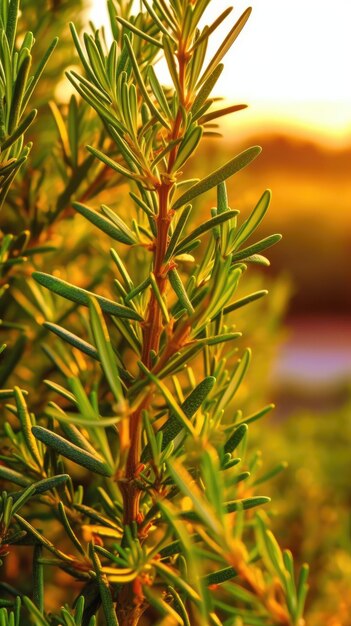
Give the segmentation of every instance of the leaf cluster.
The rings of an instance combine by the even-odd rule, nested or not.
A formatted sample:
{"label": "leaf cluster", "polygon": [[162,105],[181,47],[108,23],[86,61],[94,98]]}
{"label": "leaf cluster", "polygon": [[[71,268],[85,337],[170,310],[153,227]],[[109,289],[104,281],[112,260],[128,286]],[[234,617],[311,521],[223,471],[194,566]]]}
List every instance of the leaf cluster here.
{"label": "leaf cluster", "polygon": [[[73,24],[70,28],[82,71],[68,70],[67,76],[80,98],[71,97],[65,120],[64,107],[53,103],[51,108],[59,136],[61,189],[34,236],[75,213],[91,223],[102,241],[114,242],[107,255],[102,246],[100,267],[113,275],[114,292],[100,294],[101,274],[82,286],[56,266],[51,273],[37,261],[22,290],[14,287],[14,299],[45,326],[36,333],[52,333],[59,341],[43,346],[51,365],[43,382],[49,393],[33,411],[30,394],[18,384],[0,391],[8,417],[2,428],[9,445],[0,451],[0,476],[7,487],[0,500],[0,554],[4,559],[13,546],[26,545],[32,555],[33,585],[30,598],[10,586],[4,587],[0,624],[18,626],[22,605],[33,623],[92,626],[103,619],[108,626],[142,624],[144,620],[187,625],[274,624],[301,626],[306,592],[307,566],[303,566],[297,576],[291,552],[281,550],[272,533],[266,507],[270,500],[256,489],[284,468],[280,465],[257,477],[258,455],[247,450],[248,426],[273,409],[272,404],[244,417],[238,408],[239,394],[251,362],[251,349],[239,351],[236,345],[241,335],[232,322],[232,313],[267,294],[262,290],[237,298],[237,292],[250,264],[269,265],[262,253],[281,239],[278,233],[257,241],[256,232],[268,209],[271,194],[267,189],[246,219],[229,206],[225,181],[249,165],[260,154],[260,147],[252,146],[200,180],[186,178],[182,170],[218,117],[242,109],[241,104],[214,110],[212,91],[222,71],[222,61],[249,18],[250,9],[240,15],[209,62],[206,53],[209,38],[231,11],[226,9],[210,26],[200,26],[209,1],[143,0],[141,12],[133,16],[132,2],[108,1],[114,40],[108,47],[103,33],[94,28],[81,39]],[[4,143],[4,198],[25,155],[23,137],[34,114],[24,115],[26,106],[54,45],[50,46],[34,77],[29,77],[32,38],[29,33],[16,48],[17,1],[1,0]],[[54,566],[81,583],[73,609],[66,605],[57,616],[46,610],[45,590],[47,570]],[[131,211],[115,212],[111,189],[128,184]],[[2,367],[2,380],[7,381],[22,353],[21,336]],[[154,68],[160,56],[169,68],[171,86],[162,85]],[[217,188],[217,206],[205,217],[206,191]],[[12,239],[6,234],[2,241],[3,259],[10,264]],[[102,190],[106,198],[99,211],[88,204]],[[201,199],[202,218],[190,223]],[[31,255],[45,252],[37,244]],[[85,147],[82,142],[89,134],[93,140]],[[33,244],[33,230],[25,240]]]}

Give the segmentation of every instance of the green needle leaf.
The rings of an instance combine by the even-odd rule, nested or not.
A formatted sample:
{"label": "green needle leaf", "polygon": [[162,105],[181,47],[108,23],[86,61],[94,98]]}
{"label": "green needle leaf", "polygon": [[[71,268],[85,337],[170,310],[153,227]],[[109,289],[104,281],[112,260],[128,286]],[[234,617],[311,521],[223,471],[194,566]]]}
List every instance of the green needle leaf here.
{"label": "green needle leaf", "polygon": [[170,35],[169,34],[167,29],[150,4],[147,0],[142,0],[142,1],[146,8],[148,13],[152,18],[153,22],[157,25],[161,32],[162,32],[166,35]]}
{"label": "green needle leaf", "polygon": [[[71,442],[94,456],[95,454],[95,449],[86,438],[82,433],[72,422],[68,422],[62,421],[62,418],[60,418],[60,425],[65,435]],[[90,425],[92,420],[85,420],[86,424],[84,425],[87,426],[89,421]]]}
{"label": "green needle leaf", "polygon": [[196,126],[185,135],[178,149],[176,158],[171,171],[175,171],[182,167],[188,159],[193,153],[198,145],[202,136],[202,129],[200,126]]}
{"label": "green needle leaf", "polygon": [[188,235],[183,239],[179,243],[176,247],[174,251],[175,256],[182,253],[182,252],[187,245],[195,239],[206,232],[213,229],[217,226],[229,220],[238,215],[239,211],[235,210],[228,210],[204,222]]}
{"label": "green needle leaf", "polygon": [[202,114],[199,118],[199,123],[205,125],[212,121],[217,119],[220,117],[233,113],[241,111],[247,108],[247,104],[239,104],[235,105],[231,105],[208,113]]}
{"label": "green needle leaf", "polygon": [[134,180],[138,180],[138,175],[135,173],[128,170],[117,162],[112,159],[99,150],[93,147],[88,145],[87,150],[106,165],[120,174]]}
{"label": "green needle leaf", "polygon": [[13,504],[12,503],[11,512],[11,516],[16,514],[20,509],[34,494],[35,489],[33,485],[29,485],[27,489],[19,493],[18,496],[15,502],[14,497],[10,496],[9,500],[11,500]]}
{"label": "green needle leaf", "polygon": [[164,299],[160,291],[157,283],[156,278],[153,272],[151,272],[149,278],[150,284],[153,290],[164,319],[164,320],[167,325],[170,321],[168,310]]}
{"label": "green needle leaf", "polygon": [[123,25],[128,29],[141,38],[147,41],[153,45],[159,48],[163,48],[161,42],[156,39],[145,32],[141,30],[134,24],[120,16],[116,16],[117,21]]}
{"label": "green needle leaf", "polygon": [[156,571],[157,571],[161,578],[165,580],[170,584],[180,589],[187,596],[194,602],[199,605],[201,601],[199,595],[195,591],[191,585],[181,577],[179,575],[175,570],[166,564],[159,561],[154,561],[153,565]]}
{"label": "green needle leaf", "polygon": [[174,397],[169,390],[165,384],[149,371],[143,363],[139,362],[139,367],[143,372],[155,385],[161,392],[170,408],[175,415],[177,419],[188,432],[194,436],[196,435],[194,428],[192,424],[185,413],[176,401]]}
{"label": "green needle leaf", "polygon": [[275,406],[274,404],[270,404],[265,407],[259,411],[246,417],[246,418],[239,423],[238,422],[237,426],[241,426],[241,424],[247,424],[251,423],[260,419],[269,412],[276,407]]}
{"label": "green needle leaf", "polygon": [[67,516],[65,508],[61,500],[58,504],[58,511],[60,518],[65,530],[68,537],[71,541],[80,554],[84,557],[86,556],[85,552],[79,540],[73,530]]}
{"label": "green needle leaf", "polygon": [[223,314],[227,314],[244,306],[267,295],[269,291],[265,290],[262,290],[255,292],[238,300],[230,305],[226,306],[223,310]]}
{"label": "green needle leaf", "polygon": [[223,64],[219,64],[212,73],[206,81],[198,93],[195,99],[191,108],[191,112],[194,117],[205,103],[213,89],[222,72],[224,67]]}
{"label": "green needle leaf", "polygon": [[204,39],[208,39],[209,37],[214,31],[225,19],[229,15],[233,9],[233,7],[228,7],[217,19],[209,26],[205,26],[200,36],[196,39],[190,52],[191,54],[195,50]]}
{"label": "green needle leaf", "polygon": [[47,63],[49,60],[58,43],[59,39],[60,38],[56,37],[54,39],[43,56],[34,74],[33,78],[30,83],[26,90],[23,100],[22,105],[22,111],[24,111],[38,83]]}
{"label": "green needle leaf", "polygon": [[42,466],[42,461],[37,442],[33,436],[32,431],[32,421],[23,395],[21,391],[18,387],[14,387],[14,394],[17,408],[17,412],[18,418],[20,422],[23,435],[28,449],[33,459],[40,469]]}
{"label": "green needle leaf", "polygon": [[232,453],[238,446],[246,434],[247,434],[248,428],[247,424],[242,424],[237,428],[236,428],[234,432],[230,437],[225,444],[224,448],[224,452],[227,453]]}
{"label": "green needle leaf", "polygon": [[[239,332],[235,333],[227,333],[206,337],[198,339],[194,339],[193,341],[196,345],[209,346],[216,345],[225,342],[234,340],[238,338],[242,337],[242,333]],[[192,342],[189,342],[191,346]]]}
{"label": "green needle leaf", "polygon": [[137,82],[145,102],[150,110],[151,114],[165,127],[169,130],[169,125],[167,121],[160,112],[154,104],[151,99],[139,69],[138,63],[136,58],[130,41],[127,35],[124,36],[124,41],[128,51],[130,59],[134,72],[135,78]]}
{"label": "green needle leaf", "polygon": [[12,134],[15,130],[21,115],[21,110],[25,89],[27,82],[29,74],[31,62],[31,57],[27,56],[23,61],[19,69],[14,88],[9,120],[9,129]]}
{"label": "green needle leaf", "polygon": [[238,362],[232,375],[231,379],[220,400],[217,407],[217,413],[219,413],[227,407],[236,393],[240,386],[246,374],[250,364],[251,358],[251,349],[246,349],[243,354],[242,358]]}
{"label": "green needle leaf", "polygon": [[99,356],[97,350],[90,344],[71,332],[56,324],[49,322],[44,322],[43,326],[61,338],[69,344],[95,360],[99,360]]}
{"label": "green needle leaf", "polygon": [[37,113],[37,109],[35,109],[29,113],[21,123],[14,131],[2,144],[1,149],[3,151],[8,148],[12,146],[26,131],[33,122],[36,117]]}
{"label": "green needle leaf", "polygon": [[232,255],[232,262],[235,263],[239,262],[254,256],[279,242],[282,238],[282,234],[274,234],[267,237],[253,245],[243,249]]}
{"label": "green needle leaf", "polygon": [[35,483],[34,482],[35,492],[36,495],[44,493],[51,490],[59,488],[69,480],[70,476],[67,474],[61,474],[63,475],[58,475],[48,478],[42,480]]}
{"label": "green needle leaf", "polygon": [[217,535],[219,535],[221,531],[219,523],[217,518],[204,498],[199,488],[191,476],[178,459],[172,459],[172,462],[166,461],[168,471],[174,482],[179,488],[183,495],[188,497],[192,502],[194,510],[203,523]]}
{"label": "green needle leaf", "polygon": [[10,52],[12,53],[15,41],[19,11],[20,0],[10,0],[8,7],[8,12],[6,28],[6,35]]}
{"label": "green needle leaf", "polygon": [[300,618],[303,614],[304,607],[307,594],[309,588],[307,583],[309,572],[309,566],[305,563],[301,568],[297,586],[297,612],[296,619]]}
{"label": "green needle leaf", "polygon": [[30,615],[35,618],[35,622],[37,626],[49,626],[49,623],[42,614],[41,612],[35,605],[27,596],[23,596],[22,599],[23,602]]}
{"label": "green needle leaf", "polygon": [[[213,388],[216,381],[215,377],[209,376],[199,383],[193,390],[182,404],[181,409],[189,420],[193,417]],[[176,413],[172,412],[166,422],[161,429],[163,435],[162,446],[162,450],[180,433],[183,428],[182,422],[178,417]]]}
{"label": "green needle leaf", "polygon": [[[67,482],[70,478],[68,474],[62,474],[47,478],[42,480],[31,484],[31,485],[27,487],[31,489],[31,495],[40,495],[48,491],[51,491],[60,487]],[[11,495],[15,503],[22,495],[26,493],[26,489],[25,491],[19,491],[12,494]]]}
{"label": "green needle leaf", "polygon": [[153,67],[149,65],[148,72],[148,76],[149,82],[155,96],[163,112],[167,119],[172,119],[172,114],[165,94],[161,85],[158,80],[157,76]]}
{"label": "green needle leaf", "polygon": [[119,215],[113,211],[107,206],[104,204],[102,204],[101,207],[102,210],[109,220],[114,223],[117,228],[122,232],[124,236],[134,243],[136,243],[136,239],[133,232],[127,225]]}
{"label": "green needle leaf", "polygon": [[242,509],[246,510],[269,503],[271,500],[271,498],[263,496],[256,496],[240,500],[236,500],[226,503],[226,509],[228,513],[235,512]]}
{"label": "green needle leaf", "polygon": [[132,245],[136,242],[135,238],[131,236],[117,227],[111,220],[105,217],[97,212],[82,204],[75,201],[72,206],[82,215],[101,230],[115,240],[128,245]]}
{"label": "green needle leaf", "polygon": [[141,316],[133,310],[125,306],[109,300],[102,296],[96,295],[84,289],[72,285],[63,280],[48,274],[41,272],[33,272],[32,276],[37,282],[55,293],[73,302],[87,306],[89,305],[89,300],[91,297],[95,297],[104,312],[117,317],[122,317],[142,321]]}
{"label": "green needle leaf", "polygon": [[49,447],[53,448],[57,452],[63,456],[73,461],[79,465],[95,473],[105,476],[112,476],[112,470],[103,461],[98,458],[98,454],[93,455],[83,450],[77,446],[69,442],[59,435],[50,431],[43,427],[39,426],[34,426],[31,431],[35,437]]}
{"label": "green needle leaf", "polygon": [[238,230],[236,236],[234,240],[234,249],[239,248],[242,243],[248,239],[251,235],[257,228],[261,222],[265,215],[269,207],[271,199],[271,190],[266,190],[255,207],[251,214]]}
{"label": "green needle leaf", "polygon": [[89,554],[93,564],[99,589],[102,605],[106,621],[106,626],[118,626],[117,618],[110,587],[108,581],[107,576],[103,573],[100,560],[94,549],[94,545],[90,545]]}
{"label": "green needle leaf", "polygon": [[181,236],[190,215],[192,208],[191,204],[186,205],[180,214],[179,218],[173,233],[169,242],[165,257],[165,262],[169,260],[173,254],[175,248]]}
{"label": "green needle leaf", "polygon": [[89,306],[91,326],[96,346],[100,359],[102,367],[118,406],[119,410],[123,412],[125,404],[120,380],[114,352],[111,343],[106,324],[100,309],[98,302],[95,297],[90,299]]}
{"label": "green needle leaf", "polygon": [[218,570],[207,575],[202,579],[204,583],[208,586],[213,585],[220,584],[229,580],[237,576],[238,575],[236,571],[233,567],[227,567],[220,570]]}
{"label": "green needle leaf", "polygon": [[0,477],[4,480],[11,482],[22,487],[26,487],[30,484],[30,480],[22,474],[3,465],[0,465]]}
{"label": "green needle leaf", "polygon": [[[0,400],[6,400],[14,397],[14,390],[12,389],[1,389],[0,392]],[[27,395],[28,392],[24,390],[21,390],[23,395]]]}
{"label": "green needle leaf", "polygon": [[44,566],[41,561],[43,549],[41,545],[35,545],[33,552],[33,599],[34,603],[40,611],[42,615],[44,612]]}
{"label": "green needle leaf", "polygon": [[234,42],[240,33],[247,21],[252,11],[250,7],[245,10],[228,34],[224,40],[211,60],[203,74],[200,79],[198,85],[203,84],[222,60],[225,55],[231,47]]}
{"label": "green needle leaf", "polygon": [[196,197],[216,186],[228,178],[248,165],[260,154],[261,150],[260,146],[254,146],[244,151],[224,165],[191,187],[177,200],[173,206],[174,211],[175,210],[186,204]]}
{"label": "green needle leaf", "polygon": [[182,307],[186,309],[188,315],[194,314],[194,309],[191,303],[178,272],[174,269],[169,271],[169,279],[172,287],[178,298],[179,302]]}
{"label": "green needle leaf", "polygon": [[181,96],[182,91],[180,86],[177,68],[173,46],[172,40],[167,33],[163,38],[163,43],[164,55],[173,84],[179,96]]}

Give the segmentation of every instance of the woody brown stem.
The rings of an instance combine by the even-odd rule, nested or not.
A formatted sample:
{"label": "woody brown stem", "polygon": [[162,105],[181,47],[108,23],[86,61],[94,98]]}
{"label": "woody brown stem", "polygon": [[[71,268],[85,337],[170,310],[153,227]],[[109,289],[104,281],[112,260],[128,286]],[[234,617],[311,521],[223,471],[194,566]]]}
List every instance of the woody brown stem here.
{"label": "woody brown stem", "polygon": [[[149,404],[152,397],[150,393],[136,411],[130,415],[129,426],[129,452],[127,457],[125,478],[121,484],[124,502],[124,523],[129,524],[138,518],[139,510],[140,490],[136,485],[135,480],[138,468],[140,464],[141,447],[142,412]],[[159,201],[159,212],[157,218],[157,235],[155,245],[154,265],[153,270],[159,291],[163,296],[167,283],[167,274],[163,264],[168,242],[168,232],[171,219],[168,206],[170,186],[163,183],[158,189]],[[143,327],[143,344],[142,361],[149,369],[151,366],[151,351],[157,353],[163,328],[162,313],[154,292],[151,292],[146,318]]]}
{"label": "woody brown stem", "polygon": [[[140,464],[142,423],[142,411],[150,405],[152,398],[152,392],[150,392],[139,407],[130,415],[129,424],[129,450],[127,458],[125,476],[120,483],[124,504],[124,523],[129,524],[139,519],[139,504],[141,492],[135,481]],[[164,264],[164,260],[168,244],[168,236],[172,215],[169,206],[170,192],[173,186],[171,175],[177,153],[177,146],[169,154],[167,173],[171,176],[165,176],[161,183],[157,188],[158,200],[158,213],[156,219],[157,232],[155,240],[153,270],[158,290],[162,297],[166,292],[168,267]],[[152,290],[142,331],[143,335],[143,346],[141,358],[142,363],[150,370],[152,366],[152,353],[158,354],[161,336],[164,328],[161,309],[155,294]],[[182,116],[180,108],[174,121],[170,139],[177,139],[181,134]],[[185,55],[181,52],[178,56],[180,85],[185,92]]]}
{"label": "woody brown stem", "polygon": [[[127,436],[129,447],[124,475],[119,484],[123,498],[124,514],[124,524],[129,525],[133,522],[142,522],[139,507],[141,492],[137,479],[141,467],[142,423],[143,411],[149,409],[153,396],[153,389],[150,389],[146,396],[129,417],[128,432]],[[153,271],[157,287],[162,298],[165,294],[167,287],[167,276],[170,266],[164,261],[168,245],[169,231],[173,213],[170,207],[170,194],[174,184],[173,175],[173,170],[179,146],[174,146],[169,155],[167,169],[156,189],[158,197],[158,212],[156,218],[156,235],[154,245]],[[148,369],[152,369],[152,354],[159,354],[161,336],[164,329],[164,322],[160,305],[154,290],[151,290],[145,320],[142,326],[142,335],[143,343],[141,361]],[[137,625],[144,609],[138,603],[133,585],[127,585],[119,595],[119,599],[117,611],[121,626]],[[176,140],[181,137],[182,129],[182,115],[181,106],[186,106],[185,76],[187,57],[185,52],[186,44],[180,40],[179,45],[178,59],[180,92],[180,106],[172,126],[169,140]],[[186,337],[188,329],[183,329],[182,333],[175,333],[174,341],[170,335],[167,353],[176,345]]]}
{"label": "woody brown stem", "polygon": [[[168,207],[168,201],[170,188],[169,184],[162,183],[158,190],[159,202],[159,212],[157,218],[157,235],[153,269],[158,289],[163,296],[167,282],[167,273],[163,265],[168,243],[168,233],[171,220]],[[146,318],[143,328],[143,344],[142,361],[149,369],[151,366],[150,355],[151,351],[158,352],[159,348],[160,337],[163,329],[162,316],[159,304],[153,291],[151,295]]]}

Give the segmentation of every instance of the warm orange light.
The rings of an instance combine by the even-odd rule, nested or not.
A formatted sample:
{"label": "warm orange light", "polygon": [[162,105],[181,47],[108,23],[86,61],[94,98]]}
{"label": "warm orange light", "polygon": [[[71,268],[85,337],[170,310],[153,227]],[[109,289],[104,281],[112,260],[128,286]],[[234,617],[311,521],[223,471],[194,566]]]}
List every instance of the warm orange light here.
{"label": "warm orange light", "polygon": [[[209,54],[213,53],[232,25],[250,3],[253,9],[249,22],[225,59],[225,68],[218,84],[216,93],[233,102],[247,102],[251,109],[240,114],[240,124],[244,127],[263,123],[271,128],[291,126],[297,130],[317,136],[321,139],[329,138],[338,143],[351,141],[351,85],[348,69],[351,52],[351,39],[349,35],[351,20],[351,0],[255,0],[236,0],[234,10],[212,37]],[[94,0],[91,16],[96,26],[108,22],[106,10],[102,0]],[[216,0],[211,3],[206,13],[206,23],[211,23],[231,2],[227,0]],[[168,83],[167,73],[161,68],[163,80]]]}

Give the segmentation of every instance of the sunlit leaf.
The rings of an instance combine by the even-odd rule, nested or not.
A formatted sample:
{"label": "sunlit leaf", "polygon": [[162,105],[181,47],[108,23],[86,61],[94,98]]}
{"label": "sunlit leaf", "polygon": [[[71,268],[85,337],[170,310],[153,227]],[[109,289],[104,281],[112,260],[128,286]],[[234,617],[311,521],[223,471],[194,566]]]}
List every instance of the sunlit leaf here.
{"label": "sunlit leaf", "polygon": [[43,427],[39,426],[34,426],[32,429],[34,436],[40,441],[57,452],[63,456],[88,469],[94,473],[100,474],[104,476],[111,476],[112,470],[101,460],[99,458],[97,454],[94,456],[75,445],[69,442],[59,435],[50,431]]}
{"label": "sunlit leaf", "polygon": [[120,304],[118,304],[102,296],[96,295],[84,289],[72,285],[61,279],[42,272],[33,272],[32,276],[37,282],[57,294],[73,302],[87,306],[88,306],[90,297],[95,297],[104,312],[117,316],[141,321],[142,318],[132,309]]}
{"label": "sunlit leaf", "polygon": [[131,245],[135,243],[135,238],[131,236],[117,227],[113,222],[97,212],[80,203],[74,202],[73,206],[78,212],[95,225],[101,230],[115,240],[128,245]]}
{"label": "sunlit leaf", "polygon": [[90,317],[92,330],[96,346],[99,356],[101,364],[115,398],[121,410],[124,404],[122,388],[114,352],[111,343],[106,324],[100,309],[97,299],[92,298],[89,304]]}
{"label": "sunlit leaf", "polygon": [[261,150],[260,146],[256,146],[246,150],[217,170],[204,178],[194,185],[188,190],[174,203],[173,208],[175,210],[186,204],[196,197],[204,193],[210,189],[216,186],[228,178],[248,165],[260,154]]}

